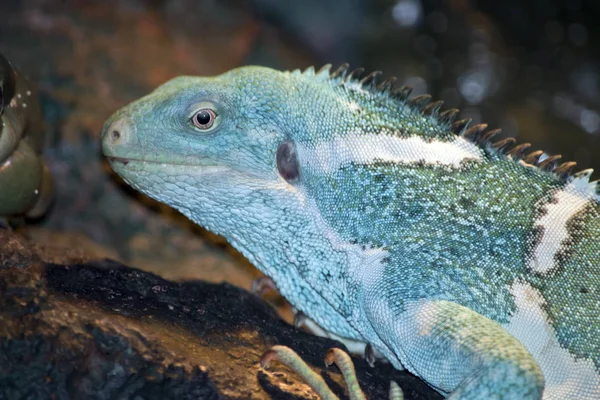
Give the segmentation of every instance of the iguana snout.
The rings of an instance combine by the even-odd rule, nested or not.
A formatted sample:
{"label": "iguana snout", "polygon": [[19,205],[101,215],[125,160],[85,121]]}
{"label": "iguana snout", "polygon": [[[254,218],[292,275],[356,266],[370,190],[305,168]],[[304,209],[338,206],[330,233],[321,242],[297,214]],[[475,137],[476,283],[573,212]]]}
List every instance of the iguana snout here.
{"label": "iguana snout", "polygon": [[126,164],[127,162],[127,150],[128,144],[135,141],[134,132],[128,118],[124,117],[113,116],[113,118],[109,119],[104,126],[101,136],[103,152],[108,158],[111,164],[116,161],[120,161]]}

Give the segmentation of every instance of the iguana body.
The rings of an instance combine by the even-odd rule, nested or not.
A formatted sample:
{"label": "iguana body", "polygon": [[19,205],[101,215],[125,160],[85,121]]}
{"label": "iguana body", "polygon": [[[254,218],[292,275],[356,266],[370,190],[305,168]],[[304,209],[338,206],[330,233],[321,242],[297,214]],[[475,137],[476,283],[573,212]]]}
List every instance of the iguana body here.
{"label": "iguana body", "polygon": [[397,367],[405,367],[444,394],[457,398],[538,398],[551,399],[600,399],[600,198],[596,184],[588,182],[590,170],[570,176],[571,162],[555,167],[554,158],[536,152],[524,155],[525,146],[512,147],[510,141],[491,143],[492,133],[480,125],[469,129],[466,121],[453,122],[456,111],[438,112],[439,105],[423,97],[407,101],[408,89],[391,90],[389,80],[375,86],[375,74],[361,80],[344,68],[285,72],[258,67],[243,67],[213,78],[179,77],[163,85],[149,95],[121,109],[106,122],[102,146],[114,169],[132,186],[177,209],[193,221],[225,237],[273,281],[290,303],[326,330],[339,336],[369,343]]}

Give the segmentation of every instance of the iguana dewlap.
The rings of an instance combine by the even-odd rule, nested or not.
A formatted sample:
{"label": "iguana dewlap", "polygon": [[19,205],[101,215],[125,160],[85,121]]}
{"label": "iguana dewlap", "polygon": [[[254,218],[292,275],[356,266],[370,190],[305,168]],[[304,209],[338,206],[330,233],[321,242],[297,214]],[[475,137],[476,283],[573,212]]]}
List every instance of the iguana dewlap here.
{"label": "iguana dewlap", "polygon": [[260,67],[243,67],[215,77],[178,77],[114,114],[103,127],[103,149],[114,170],[133,187],[181,211],[186,217],[224,237],[275,282],[281,294],[297,309],[335,335],[368,343],[398,367],[404,366],[440,392],[456,399],[509,398],[513,399],[600,399],[600,197],[597,184],[588,182],[590,169],[571,175],[572,163],[556,164],[556,158],[527,150],[528,144],[516,146],[510,139],[492,142],[495,131],[487,131],[485,125],[468,126],[469,121],[453,122],[457,110],[439,111],[441,103],[430,103],[426,95],[407,101],[410,89],[391,90],[391,80],[378,83],[376,73],[359,80],[360,70],[349,73],[345,67],[331,72],[328,66],[320,70],[282,72]]}

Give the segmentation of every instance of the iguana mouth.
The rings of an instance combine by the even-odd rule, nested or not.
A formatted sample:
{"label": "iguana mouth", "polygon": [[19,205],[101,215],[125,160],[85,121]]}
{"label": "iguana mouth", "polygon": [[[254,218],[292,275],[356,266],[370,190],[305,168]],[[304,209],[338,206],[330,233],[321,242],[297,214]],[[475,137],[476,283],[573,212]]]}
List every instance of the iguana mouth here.
{"label": "iguana mouth", "polygon": [[139,165],[149,164],[158,166],[182,168],[186,168],[191,172],[199,173],[203,174],[224,172],[230,169],[224,166],[205,164],[181,163],[167,162],[155,160],[149,160],[130,158],[111,156],[106,156],[106,157],[110,164],[120,164],[124,167],[129,165],[131,163]]}
{"label": "iguana mouth", "polygon": [[151,160],[131,158],[118,157],[112,156],[106,156],[110,163],[120,163],[126,166],[131,162],[138,163],[155,164],[169,166],[205,167],[217,167],[214,165],[208,165],[188,163],[164,162],[166,161]]}
{"label": "iguana mouth", "polygon": [[111,157],[107,157],[107,158],[110,163],[121,163],[126,166],[131,160],[129,159],[118,157]]}

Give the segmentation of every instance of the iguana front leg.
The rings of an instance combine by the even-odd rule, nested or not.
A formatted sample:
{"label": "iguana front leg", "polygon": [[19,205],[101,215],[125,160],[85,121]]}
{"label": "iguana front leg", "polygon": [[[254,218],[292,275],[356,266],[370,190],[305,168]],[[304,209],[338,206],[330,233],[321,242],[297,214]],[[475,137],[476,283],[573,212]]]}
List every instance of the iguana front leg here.
{"label": "iguana front leg", "polygon": [[[343,343],[351,354],[363,356],[371,367],[374,367],[375,362],[379,360],[387,361],[381,353],[370,344],[356,340],[345,338],[325,330],[302,312],[292,307],[294,322],[294,326],[299,329],[303,328],[307,330],[311,333],[317,336],[329,338]],[[272,279],[264,275],[257,278],[253,281],[250,289],[251,293],[261,297],[268,291],[272,291],[280,295],[276,286]]]}
{"label": "iguana front leg", "polygon": [[496,322],[470,309],[449,301],[437,300],[420,300],[405,305],[402,311],[392,310],[379,296],[379,300],[372,298],[365,307],[367,316],[375,332],[395,354],[405,367],[451,399],[541,399],[544,386],[544,378],[538,363],[521,343]]}
{"label": "iguana front leg", "polygon": [[332,339],[344,344],[350,354],[363,356],[369,365],[373,368],[376,361],[382,361],[387,362],[384,356],[371,345],[362,341],[345,338],[325,330],[303,313],[294,309],[294,326],[297,328],[304,328],[314,335]]}

